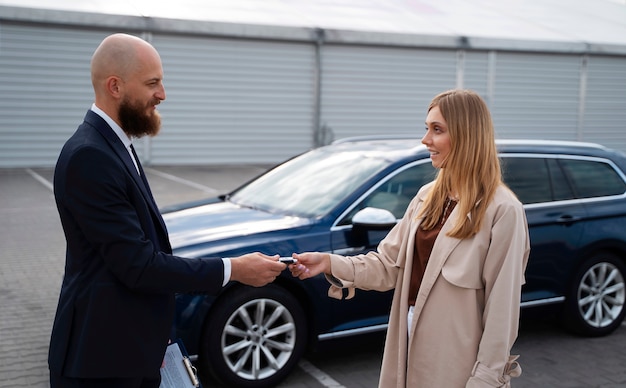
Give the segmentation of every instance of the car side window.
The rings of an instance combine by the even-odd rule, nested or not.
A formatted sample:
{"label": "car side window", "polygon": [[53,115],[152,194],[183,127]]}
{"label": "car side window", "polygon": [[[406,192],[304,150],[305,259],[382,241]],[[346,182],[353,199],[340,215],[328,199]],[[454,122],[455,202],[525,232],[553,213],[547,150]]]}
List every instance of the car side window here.
{"label": "car side window", "polygon": [[373,207],[388,210],[398,219],[402,218],[407,207],[410,202],[415,196],[418,190],[425,184],[432,181],[435,177],[436,171],[431,163],[422,163],[410,167],[400,172],[389,179],[379,186],[348,213],[337,225],[346,225],[351,224],[352,217],[359,211],[367,207]]}
{"label": "car side window", "polygon": [[555,201],[573,199],[576,198],[569,182],[559,164],[557,160],[553,158],[548,158],[550,159],[546,159],[550,173],[550,179],[551,183],[553,200]]}
{"label": "car side window", "polygon": [[537,157],[503,157],[501,161],[503,176],[503,180],[523,204],[546,202],[552,201],[552,186],[550,177],[550,173],[546,159]]}
{"label": "car side window", "polygon": [[626,191],[626,184],[614,168],[609,164],[604,162],[591,160],[565,159],[560,159],[559,163],[571,181],[578,198],[589,198],[624,194]]}

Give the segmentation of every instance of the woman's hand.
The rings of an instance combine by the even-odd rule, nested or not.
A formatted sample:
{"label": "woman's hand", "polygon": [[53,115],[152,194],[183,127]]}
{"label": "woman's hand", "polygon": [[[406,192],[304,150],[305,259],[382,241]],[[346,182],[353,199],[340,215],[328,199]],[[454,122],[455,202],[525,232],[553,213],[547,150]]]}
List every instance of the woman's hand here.
{"label": "woman's hand", "polygon": [[317,275],[321,273],[325,273],[330,274],[331,267],[330,262],[330,255],[326,253],[314,252],[307,252],[303,253],[295,253],[291,256],[296,259],[296,263],[289,266],[289,268],[293,276],[303,280]]}

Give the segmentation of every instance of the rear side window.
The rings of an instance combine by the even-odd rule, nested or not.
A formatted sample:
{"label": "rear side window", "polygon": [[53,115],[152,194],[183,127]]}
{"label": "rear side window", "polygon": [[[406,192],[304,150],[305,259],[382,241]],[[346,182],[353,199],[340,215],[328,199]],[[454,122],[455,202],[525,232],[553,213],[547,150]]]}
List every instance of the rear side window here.
{"label": "rear side window", "polygon": [[599,161],[568,159],[562,159],[558,161],[574,187],[574,190],[578,198],[589,198],[624,194],[626,191],[626,184],[617,172],[610,164]]}
{"label": "rear side window", "polygon": [[576,198],[570,184],[558,163],[557,159],[550,158],[546,160],[550,173],[553,200],[555,201],[572,199]]}
{"label": "rear side window", "polygon": [[[546,159],[535,157],[503,157],[501,161],[503,176],[503,180],[523,204],[528,204],[544,202],[548,202],[553,200],[553,190],[550,170]],[[569,189],[560,187],[560,196],[564,196],[563,191],[567,193]],[[552,171],[552,175],[560,173],[557,171]]]}

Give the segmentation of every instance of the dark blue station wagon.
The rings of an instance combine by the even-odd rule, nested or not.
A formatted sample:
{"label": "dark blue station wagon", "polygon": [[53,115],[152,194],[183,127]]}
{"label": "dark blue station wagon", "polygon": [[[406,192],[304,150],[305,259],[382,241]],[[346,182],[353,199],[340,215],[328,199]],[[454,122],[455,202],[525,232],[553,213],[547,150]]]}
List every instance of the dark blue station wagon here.
{"label": "dark blue station wagon", "polygon": [[[187,257],[229,257],[256,251],[290,257],[292,252],[321,251],[352,255],[374,249],[404,211],[420,187],[434,178],[435,172],[426,149],[417,138],[353,138],[312,150],[288,160],[226,195],[164,213],[175,254]],[[595,144],[571,142],[537,141],[500,141],[498,145],[502,163],[504,180],[524,204],[530,229],[531,250],[521,302],[524,310],[547,306],[558,313],[567,328],[582,335],[597,336],[609,334],[620,325],[626,312],[626,155]],[[386,330],[392,292],[358,291],[354,299],[340,301],[327,297],[328,284],[322,276],[300,282],[286,271],[275,282],[257,289],[231,281],[218,295],[177,295],[177,331],[191,354],[198,355],[197,365],[228,386],[247,387],[274,386],[287,376],[306,350],[321,341]],[[371,208],[383,209],[384,219],[371,218]]]}

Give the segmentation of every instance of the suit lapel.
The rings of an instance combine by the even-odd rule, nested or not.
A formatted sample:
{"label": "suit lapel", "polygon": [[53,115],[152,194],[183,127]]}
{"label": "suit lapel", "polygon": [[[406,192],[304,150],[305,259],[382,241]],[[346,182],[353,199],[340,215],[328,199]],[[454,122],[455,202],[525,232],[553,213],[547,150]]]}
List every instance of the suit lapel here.
{"label": "suit lapel", "polygon": [[[145,172],[139,159],[131,145],[132,152],[136,161],[140,173],[138,175],[137,173],[137,169],[134,168],[134,163],[132,169],[134,173],[134,177],[137,182],[137,174],[140,180],[142,184],[140,186],[142,193],[146,199],[151,205],[151,207],[154,217],[160,224],[163,230],[165,231],[167,230],[157,205],[155,201],[148,182]],[[129,152],[126,152],[127,157]]]}
{"label": "suit lapel", "polygon": [[94,112],[89,110],[84,121],[90,124],[105,138],[116,155],[121,159],[129,173],[138,184],[140,188],[144,185],[141,179],[129,154],[124,145],[116,134],[102,118]]}
{"label": "suit lapel", "polygon": [[[119,138],[106,122],[98,115],[89,109],[85,118],[85,122],[91,124],[107,141],[115,153],[123,162],[128,172],[132,177],[136,183],[149,206],[153,214],[153,218],[157,221],[167,236],[167,230],[157,205],[154,200],[148,184],[139,174],[126,148]],[[145,175],[138,159],[137,162],[138,166]]]}

